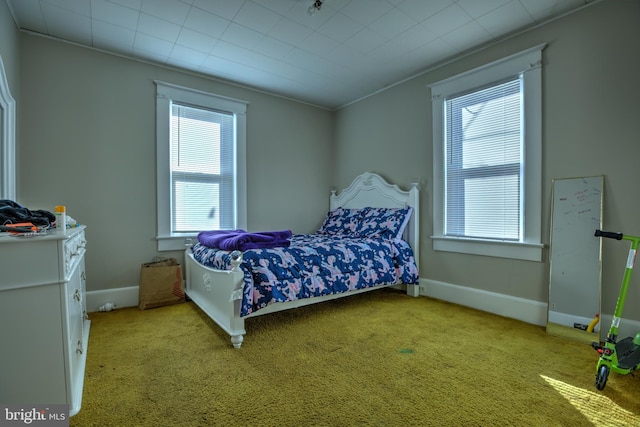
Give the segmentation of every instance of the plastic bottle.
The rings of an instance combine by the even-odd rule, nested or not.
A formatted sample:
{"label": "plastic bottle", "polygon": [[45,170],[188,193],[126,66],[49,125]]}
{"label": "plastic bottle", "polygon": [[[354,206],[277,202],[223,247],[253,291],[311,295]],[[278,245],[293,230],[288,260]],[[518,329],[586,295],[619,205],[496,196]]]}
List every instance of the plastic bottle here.
{"label": "plastic bottle", "polygon": [[55,206],[56,225],[56,229],[59,231],[66,232],[66,210],[65,206]]}

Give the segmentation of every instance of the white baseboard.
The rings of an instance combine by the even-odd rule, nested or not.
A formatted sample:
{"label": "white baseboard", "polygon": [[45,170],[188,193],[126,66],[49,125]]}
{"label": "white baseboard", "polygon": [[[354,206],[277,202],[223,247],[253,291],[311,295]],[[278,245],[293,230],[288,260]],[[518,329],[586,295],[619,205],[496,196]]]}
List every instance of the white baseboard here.
{"label": "white baseboard", "polygon": [[[419,294],[434,298],[519,320],[541,326],[546,326],[547,320],[547,303],[466,287],[428,279],[420,279]],[[139,285],[127,287],[87,292],[87,312],[99,311],[99,307],[108,302],[114,303],[117,308],[138,306],[139,298]],[[619,337],[635,336],[640,329],[640,321],[622,319],[619,328]],[[612,315],[602,313],[599,328],[604,328],[605,336],[611,324]]]}
{"label": "white baseboard", "polygon": [[138,306],[139,300],[139,285],[134,286],[94,291],[89,291],[86,295],[88,312],[94,312],[99,311],[99,307],[109,302],[115,304],[115,308],[132,307]]}
{"label": "white baseboard", "polygon": [[[426,279],[420,279],[420,294],[438,299],[519,320],[541,326],[547,326],[547,304],[542,302],[530,300],[482,290]],[[640,330],[640,321],[626,319],[622,318],[618,330],[619,339],[636,335]],[[600,322],[597,329],[603,329],[602,338],[606,337],[612,322],[612,314],[601,313]],[[581,319],[588,324],[590,319]]]}
{"label": "white baseboard", "polygon": [[[545,326],[547,318],[547,304],[486,291],[425,279],[420,279],[419,294],[439,299],[520,320],[530,323]],[[99,311],[99,307],[111,301],[117,308],[138,306],[139,300],[139,286],[134,286],[87,292],[87,312]]]}
{"label": "white baseboard", "polygon": [[420,290],[423,295],[488,312],[523,321],[527,323],[543,326],[546,326],[547,320],[547,304],[540,302],[482,290],[466,287],[428,279],[420,279]]}

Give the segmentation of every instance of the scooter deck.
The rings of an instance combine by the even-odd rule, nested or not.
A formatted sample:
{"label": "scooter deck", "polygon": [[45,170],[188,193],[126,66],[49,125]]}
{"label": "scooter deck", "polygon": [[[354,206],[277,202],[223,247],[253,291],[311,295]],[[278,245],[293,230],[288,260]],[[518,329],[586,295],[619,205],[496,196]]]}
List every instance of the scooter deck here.
{"label": "scooter deck", "polygon": [[632,337],[628,337],[616,343],[616,351],[618,355],[618,367],[622,369],[635,369],[640,363],[640,346],[634,345]]}

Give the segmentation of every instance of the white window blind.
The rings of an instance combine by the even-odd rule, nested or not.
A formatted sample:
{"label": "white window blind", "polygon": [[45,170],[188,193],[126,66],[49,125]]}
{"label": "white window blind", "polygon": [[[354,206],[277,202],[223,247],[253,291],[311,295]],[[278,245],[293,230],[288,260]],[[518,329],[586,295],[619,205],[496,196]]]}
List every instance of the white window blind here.
{"label": "white window blind", "polygon": [[462,95],[451,96],[445,100],[446,180],[446,190],[445,235],[451,236],[520,241],[522,226],[521,222],[523,155],[521,77],[516,78]]}
{"label": "white window blind", "polygon": [[171,183],[172,233],[189,233],[213,229],[231,229],[235,227],[234,166],[234,118],[232,114],[213,111],[172,102],[171,111],[171,156],[170,165]]}

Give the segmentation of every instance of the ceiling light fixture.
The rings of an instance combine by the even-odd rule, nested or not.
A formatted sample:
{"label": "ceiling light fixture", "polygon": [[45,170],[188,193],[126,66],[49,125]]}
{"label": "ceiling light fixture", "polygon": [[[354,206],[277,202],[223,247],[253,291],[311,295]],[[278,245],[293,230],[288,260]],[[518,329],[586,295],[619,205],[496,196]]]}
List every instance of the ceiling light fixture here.
{"label": "ceiling light fixture", "polygon": [[310,16],[312,16],[321,9],[323,1],[321,0],[315,0],[313,4],[309,7],[307,11]]}

